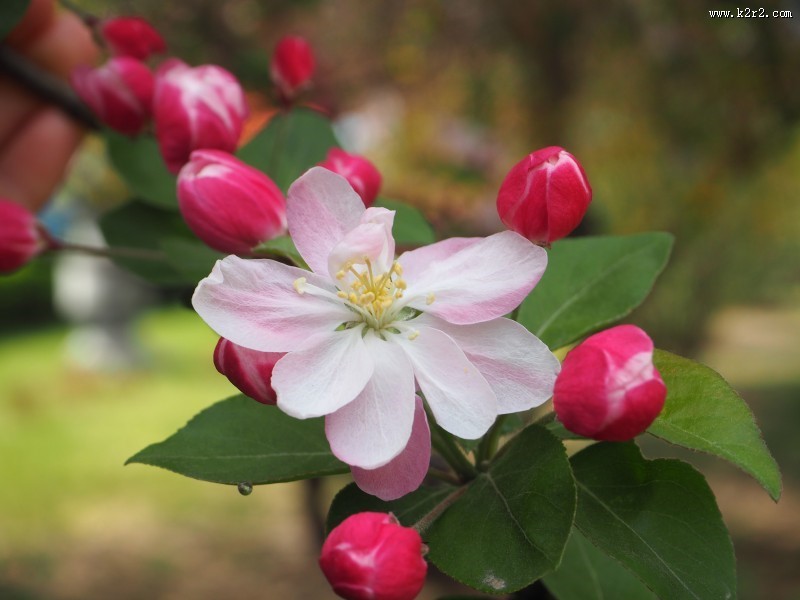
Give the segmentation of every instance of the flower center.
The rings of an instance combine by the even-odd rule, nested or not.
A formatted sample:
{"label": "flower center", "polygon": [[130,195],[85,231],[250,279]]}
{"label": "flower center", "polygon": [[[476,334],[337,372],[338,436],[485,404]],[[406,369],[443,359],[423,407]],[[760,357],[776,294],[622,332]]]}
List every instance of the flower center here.
{"label": "flower center", "polygon": [[[385,273],[378,275],[374,273],[372,264],[369,258],[363,257],[363,266],[354,264],[350,261],[346,262],[336,274],[336,278],[339,282],[337,295],[363,316],[366,323],[378,331],[392,321],[395,312],[391,310],[395,300],[402,298],[407,285],[402,278],[402,266],[395,260],[390,269]],[[362,266],[358,270],[355,266]]]}

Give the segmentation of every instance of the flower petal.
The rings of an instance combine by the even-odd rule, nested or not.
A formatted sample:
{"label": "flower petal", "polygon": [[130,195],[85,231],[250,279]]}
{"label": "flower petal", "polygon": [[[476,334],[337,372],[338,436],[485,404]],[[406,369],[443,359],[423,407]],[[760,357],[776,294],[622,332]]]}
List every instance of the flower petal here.
{"label": "flower petal", "polygon": [[426,325],[444,332],[454,340],[486,379],[497,396],[499,414],[518,412],[541,405],[552,396],[556,378],[560,370],[560,363],[547,346],[520,324],[507,318],[500,318],[482,323],[467,325],[454,325],[431,315],[424,314],[412,322]]}
{"label": "flower petal", "polygon": [[411,435],[414,416],[414,378],[412,366],[402,349],[395,344],[383,340],[374,335],[368,335],[364,340],[367,352],[373,357],[375,367],[372,377],[362,391],[354,400],[326,417],[326,434],[334,455],[345,463],[373,470],[387,463],[398,455],[406,446]]}
{"label": "flower petal", "polygon": [[314,272],[323,276],[327,275],[329,254],[336,244],[342,240],[347,233],[358,225],[361,216],[364,212],[364,203],[344,178],[322,167],[313,167],[291,185],[287,197],[287,213],[288,229],[299,252]]}
{"label": "flower petal", "polygon": [[423,481],[429,468],[431,453],[431,442],[430,431],[421,399],[417,395],[415,406],[413,426],[410,438],[404,450],[387,464],[376,469],[369,470],[357,467],[352,467],[351,472],[356,483],[360,489],[385,501],[395,500],[417,489]]}
{"label": "flower petal", "polygon": [[373,359],[362,338],[362,329],[357,327],[316,337],[317,343],[305,349],[289,353],[275,364],[272,377],[272,387],[276,390],[278,407],[291,416],[302,419],[331,414],[354,400],[363,389],[372,376],[374,367]]}
{"label": "flower petal", "polygon": [[444,260],[463,249],[481,241],[483,238],[450,238],[413,250],[407,251],[400,256],[399,261],[403,267],[404,277],[413,281],[419,278],[432,263]]}
{"label": "flower petal", "polygon": [[412,320],[408,325],[401,326],[403,333],[392,337],[403,349],[411,361],[417,381],[439,425],[454,435],[467,439],[476,439],[485,433],[497,416],[497,400],[495,394],[486,379],[468,359],[453,339],[441,331],[421,324],[415,327]]}
{"label": "flower petal", "polygon": [[[386,273],[390,268],[394,260],[395,242],[391,231],[394,218],[394,212],[383,208],[369,208],[363,214],[359,225],[347,233],[344,237],[331,251],[328,258],[328,272],[331,279],[338,279],[337,275],[340,271],[347,272],[349,265],[363,265],[366,258],[370,260],[371,267],[376,275]],[[353,275],[347,274],[352,279]]]}
{"label": "flower petal", "polygon": [[[342,323],[352,320],[352,315],[335,296],[331,284],[326,280],[307,271],[269,260],[244,260],[232,255],[217,262],[211,274],[199,283],[192,300],[195,310],[218,334],[241,346],[265,352],[284,352],[296,350],[308,344],[310,338],[317,334],[331,332]],[[293,286],[303,278],[305,283],[302,294]]]}
{"label": "flower petal", "polygon": [[[454,324],[466,324],[483,322],[503,316],[519,305],[538,282],[544,272],[547,262],[547,252],[514,232],[505,231],[470,244],[442,259],[433,261],[415,278],[405,274],[408,285],[406,296],[408,306],[436,315]],[[405,253],[399,260],[405,271],[407,258]]]}

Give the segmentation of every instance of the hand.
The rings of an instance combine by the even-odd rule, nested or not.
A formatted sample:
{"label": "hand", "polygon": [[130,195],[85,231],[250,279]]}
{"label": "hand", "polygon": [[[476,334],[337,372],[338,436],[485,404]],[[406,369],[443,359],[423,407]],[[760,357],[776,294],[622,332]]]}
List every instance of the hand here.
{"label": "hand", "polygon": [[[7,77],[0,76],[0,190],[0,196],[20,202],[33,210],[38,210],[46,202],[62,179],[69,160],[79,144],[83,134],[83,129],[57,107],[49,105]],[[8,37],[7,42],[10,47],[38,66],[66,80],[73,68],[81,64],[94,64],[99,51],[92,40],[91,33],[78,17],[66,11],[56,12],[53,0],[32,0],[24,18]]]}

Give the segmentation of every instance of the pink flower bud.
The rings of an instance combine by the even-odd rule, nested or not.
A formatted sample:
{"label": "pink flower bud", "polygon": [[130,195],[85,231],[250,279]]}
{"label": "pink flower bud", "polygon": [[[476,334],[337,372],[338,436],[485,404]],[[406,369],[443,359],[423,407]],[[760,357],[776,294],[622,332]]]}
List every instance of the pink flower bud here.
{"label": "pink flower bud", "polygon": [[237,147],[247,110],[244,94],[240,84],[232,74],[218,66],[208,65],[192,68],[179,60],[173,59],[163,64],[156,74],[156,86],[154,104],[154,113],[157,137],[162,155],[170,171],[176,174],[187,161],[192,151],[200,149],[215,149],[232,153]]}
{"label": "pink flower bud", "polygon": [[220,338],[214,352],[214,363],[218,372],[226,376],[233,385],[246,395],[264,404],[275,405],[277,400],[276,394],[271,385],[272,372],[276,362],[286,354],[282,353],[260,352],[237,345],[224,338]]}
{"label": "pink flower bud", "polygon": [[567,354],[555,384],[554,395],[554,408],[559,419],[567,429],[582,436],[607,441],[623,441],[631,439],[645,431],[662,410],[666,395],[666,386],[653,364],[653,342],[645,332],[633,325],[620,325],[591,336]]}
{"label": "pink flower bud", "polygon": [[304,38],[296,36],[285,36],[277,43],[271,60],[270,71],[273,82],[278,88],[279,92],[285,100],[292,100],[301,89],[308,86],[315,68],[315,59],[311,47]]}
{"label": "pink flower bud", "polygon": [[508,228],[539,244],[549,244],[568,235],[581,222],[591,200],[592,191],[585,173],[575,157],[560,147],[547,147],[530,154],[511,169],[501,185],[497,199],[497,209],[501,219]]}
{"label": "pink flower bud", "polygon": [[141,60],[147,60],[152,54],[163,53],[166,49],[166,43],[160,34],[144,19],[137,17],[117,17],[104,21],[100,26],[100,33],[108,45],[113,55],[118,56],[126,56]]}
{"label": "pink flower bud", "polygon": [[370,161],[359,155],[349,153],[337,148],[331,148],[324,161],[318,165],[344,177],[355,191],[359,194],[366,207],[371,206],[375,200],[381,187],[382,178],[380,173]]}
{"label": "pink flower bud", "polygon": [[127,57],[118,57],[108,60],[102,67],[94,68],[82,66],[75,69],[72,74],[72,85],[81,99],[88,105],[101,121],[109,127],[126,135],[135,135],[141,132],[150,119],[154,85],[154,78],[148,67],[138,60]]}
{"label": "pink flower bud", "polygon": [[192,153],[191,159],[180,172],[177,185],[177,193],[180,210],[190,229],[202,240],[211,247],[222,252],[237,254],[248,254],[257,246],[284,233],[286,228],[286,205],[282,193],[269,177],[227,153],[214,150],[200,150]]}
{"label": "pink flower bud", "polygon": [[422,589],[428,565],[422,556],[422,543],[419,534],[413,529],[401,526],[394,516],[386,513],[362,512],[349,517],[331,531],[323,545],[320,560],[321,568],[336,594],[348,600],[413,600]]}
{"label": "pink flower bud", "polygon": [[34,215],[24,207],[18,203],[0,198],[0,273],[10,273],[20,268],[48,247],[49,244],[43,232]]}

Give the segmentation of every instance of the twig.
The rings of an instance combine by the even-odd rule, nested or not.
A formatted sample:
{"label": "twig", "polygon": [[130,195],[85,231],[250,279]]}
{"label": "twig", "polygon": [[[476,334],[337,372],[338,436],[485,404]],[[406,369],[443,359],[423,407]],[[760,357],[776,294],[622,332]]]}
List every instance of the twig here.
{"label": "twig", "polygon": [[81,102],[73,91],[62,81],[48,72],[43,70],[4,44],[0,44],[0,72],[4,73],[24,86],[39,97],[59,107],[66,113],[82,125],[93,130],[101,129],[100,124],[88,108]]}

